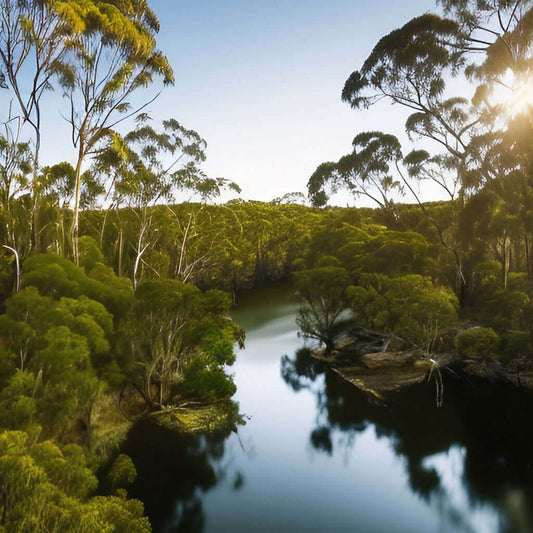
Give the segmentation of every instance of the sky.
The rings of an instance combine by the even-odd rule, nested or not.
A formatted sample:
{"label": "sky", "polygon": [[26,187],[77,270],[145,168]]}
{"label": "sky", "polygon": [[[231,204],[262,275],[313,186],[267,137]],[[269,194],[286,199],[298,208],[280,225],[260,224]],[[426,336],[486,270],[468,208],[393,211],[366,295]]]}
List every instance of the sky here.
{"label": "sky", "polygon": [[[157,39],[158,46],[168,58],[175,74],[175,85],[165,88],[159,97],[147,110],[155,122],[172,117],[188,128],[196,130],[208,142],[207,161],[202,169],[212,177],[225,177],[238,183],[242,189],[242,198],[265,201],[296,191],[305,193],[308,178],[320,163],[337,159],[350,151],[352,138],[361,131],[378,129],[400,135],[406,115],[403,110],[388,104],[363,112],[354,110],[341,101],[340,94],[345,81],[353,70],[357,70],[380,38],[413,17],[436,8],[432,2],[420,0],[397,2],[382,0],[196,0],[192,2],[164,0],[152,0],[148,2],[159,18],[161,29]],[[68,126],[56,113],[45,113],[41,162],[48,165],[63,160],[75,160],[68,133]],[[68,105],[57,93],[49,96],[49,108]],[[155,88],[144,95],[148,100]],[[348,199],[340,198],[337,203],[343,204]]]}

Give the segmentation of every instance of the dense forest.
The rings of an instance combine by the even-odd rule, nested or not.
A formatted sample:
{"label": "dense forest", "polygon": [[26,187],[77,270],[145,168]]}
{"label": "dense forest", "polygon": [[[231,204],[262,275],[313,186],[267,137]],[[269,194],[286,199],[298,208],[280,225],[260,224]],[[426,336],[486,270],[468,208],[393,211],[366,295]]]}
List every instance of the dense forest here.
{"label": "dense forest", "polygon": [[[145,1],[55,0],[31,1],[0,0],[0,86],[10,104],[1,112],[0,153],[0,531],[150,531],[141,502],[127,498],[127,488],[136,475],[132,460],[116,451],[132,419],[172,410],[232,426],[238,418],[238,407],[230,401],[236,388],[226,368],[235,360],[235,345],[244,343],[245,333],[228,315],[239,291],[289,278],[301,305],[296,321],[304,336],[324,346],[326,359],[346,337],[371,336],[387,351],[417,353],[422,359],[450,353],[459,360],[480,360],[525,376],[533,360],[533,169],[531,102],[526,99],[531,67],[532,4],[524,0],[479,2],[440,0],[440,14],[422,14],[380,40],[359,70],[348,76],[341,98],[357,110],[387,99],[409,112],[405,130],[417,147],[406,155],[397,136],[375,130],[356,134],[352,152],[335,162],[321,163],[308,181],[309,207],[297,203],[294,194],[269,202],[233,200],[217,206],[213,203],[225,189],[239,193],[238,185],[227,179],[209,177],[201,170],[207,145],[200,135],[171,118],[155,125],[137,99],[147,88],[174,83],[173,70],[155,43],[160,22]],[[42,96],[52,87],[61,89],[70,109],[67,118],[77,159],[41,166]],[[341,190],[374,201],[375,208],[328,207],[330,195]],[[427,203],[419,192],[421,182],[440,189],[445,200]],[[472,97],[453,93],[453,80],[459,78],[470,85]],[[187,191],[195,201],[175,203],[178,191]],[[498,100],[496,88],[504,86],[509,96]]]}

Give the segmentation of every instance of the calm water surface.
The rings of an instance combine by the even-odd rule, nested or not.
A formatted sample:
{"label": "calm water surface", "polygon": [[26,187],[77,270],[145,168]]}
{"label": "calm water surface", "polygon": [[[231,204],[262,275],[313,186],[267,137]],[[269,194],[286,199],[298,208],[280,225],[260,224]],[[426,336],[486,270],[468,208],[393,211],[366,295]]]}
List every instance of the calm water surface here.
{"label": "calm water surface", "polygon": [[232,370],[238,390],[235,398],[248,422],[236,432],[198,437],[183,437],[161,428],[141,424],[132,429],[124,449],[135,461],[139,476],[132,495],[143,499],[155,532],[317,532],[407,533],[456,532],[460,533],[533,532],[533,402],[531,396],[513,389],[447,376],[444,407],[436,408],[432,383],[413,388],[379,405],[350,385],[311,362],[295,358],[295,352],[303,345],[294,322],[295,307],[280,291],[271,289],[248,294],[234,313],[234,319],[247,330],[246,350],[240,351]]}

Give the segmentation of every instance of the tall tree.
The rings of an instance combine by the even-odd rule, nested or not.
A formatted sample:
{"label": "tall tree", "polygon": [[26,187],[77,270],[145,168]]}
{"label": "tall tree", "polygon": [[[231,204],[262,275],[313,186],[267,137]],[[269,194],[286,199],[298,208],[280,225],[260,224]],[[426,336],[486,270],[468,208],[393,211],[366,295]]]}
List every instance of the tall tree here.
{"label": "tall tree", "polygon": [[[419,179],[430,179],[441,187],[451,199],[457,198],[459,210],[466,198],[494,180],[498,181],[510,172],[530,173],[531,163],[515,159],[504,140],[507,136],[509,109],[494,97],[497,87],[506,87],[517,99],[528,83],[533,56],[530,45],[533,28],[530,22],[533,11],[530,3],[524,0],[491,0],[484,2],[453,0],[440,0],[444,16],[429,13],[413,19],[384,37],[378,42],[360,69],[351,74],[344,86],[342,98],[355,108],[366,108],[383,99],[400,105],[410,112],[405,128],[411,139],[427,138],[447,153],[433,156],[422,150],[415,150],[404,159],[411,177]],[[463,97],[450,97],[447,83],[456,75],[472,83],[473,105]],[[463,260],[456,243],[450,244],[456,257],[462,289],[466,289],[466,275],[463,271]],[[492,187],[493,192],[503,192],[505,188]],[[523,242],[528,243],[527,234]]]}
{"label": "tall tree", "polygon": [[337,163],[324,163],[319,166],[310,178],[308,184],[308,190],[315,207],[327,201],[326,185],[330,187],[332,192],[342,189],[348,190],[354,197],[365,196],[370,199],[383,209],[391,208],[393,204],[392,193],[403,193],[402,183],[393,177],[394,168],[402,156],[400,143],[396,137],[379,132],[364,132],[357,135],[353,141],[353,151],[340,159]]}
{"label": "tall tree", "polygon": [[49,0],[0,0],[0,86],[10,89],[18,105],[24,123],[30,126],[33,131],[34,142],[32,200],[32,245],[37,246],[36,242],[40,230],[38,221],[39,197],[38,175],[42,117],[41,100],[44,92],[52,87],[53,79],[65,56],[70,38],[84,28],[84,17],[91,0],[74,0],[69,2]]}
{"label": "tall tree", "polygon": [[60,67],[60,82],[70,103],[70,113],[68,118],[72,133],[72,141],[78,153],[75,169],[75,181],[73,221],[70,232],[74,258],[78,259],[78,234],[82,167],[87,156],[94,154],[103,142],[113,138],[117,124],[136,113],[139,109],[132,109],[130,97],[139,89],[148,87],[154,81],[154,77],[161,77],[166,85],[174,82],[172,70],[165,56],[156,49],[155,36],[159,29],[159,21],[145,1],[131,1],[122,2],[108,2],[96,1],[85,14],[83,31],[75,35],[69,41],[69,49]]}
{"label": "tall tree", "polygon": [[[4,228],[3,235],[4,243],[12,247],[20,252],[23,244],[23,235],[20,234],[17,222],[19,218],[14,211],[20,209],[22,202],[20,197],[29,192],[30,181],[28,177],[31,173],[33,160],[29,143],[20,140],[21,130],[21,122],[19,117],[13,117],[2,124],[4,130],[0,132],[0,207]],[[27,250],[22,250],[24,256]]]}

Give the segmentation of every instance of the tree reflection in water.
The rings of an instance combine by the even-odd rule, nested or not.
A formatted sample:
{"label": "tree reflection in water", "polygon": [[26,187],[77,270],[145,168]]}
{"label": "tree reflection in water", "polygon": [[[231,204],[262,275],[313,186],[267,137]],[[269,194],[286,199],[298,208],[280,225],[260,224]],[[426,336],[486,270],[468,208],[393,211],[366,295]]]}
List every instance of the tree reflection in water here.
{"label": "tree reflection in water", "polygon": [[[281,374],[286,383],[295,391],[309,389],[316,395],[317,411],[316,427],[311,431],[310,442],[315,450],[331,455],[342,449],[345,453],[354,446],[357,436],[372,427],[378,438],[387,438],[405,466],[411,490],[437,509],[449,531],[474,531],[470,514],[483,510],[494,519],[492,531],[506,532],[533,532],[533,395],[513,387],[470,378],[446,376],[444,405],[440,408],[435,405],[433,384],[418,385],[391,396],[385,402],[379,402],[319,365],[304,352],[299,352],[293,360],[285,356],[281,363]],[[316,387],[319,372],[325,372],[323,386]],[[464,495],[464,501],[458,503],[458,492]],[[449,474],[453,462],[455,470],[454,476]]]}
{"label": "tree reflection in water", "polygon": [[131,457],[137,469],[137,478],[130,492],[131,496],[142,500],[155,532],[167,533],[195,533],[203,531],[205,520],[201,494],[213,488],[221,481],[230,475],[234,476],[233,489],[238,491],[244,484],[244,478],[240,472],[230,472],[228,466],[223,463],[225,444],[231,429],[203,435],[188,435],[159,426],[147,418],[133,426],[121,451]]}

